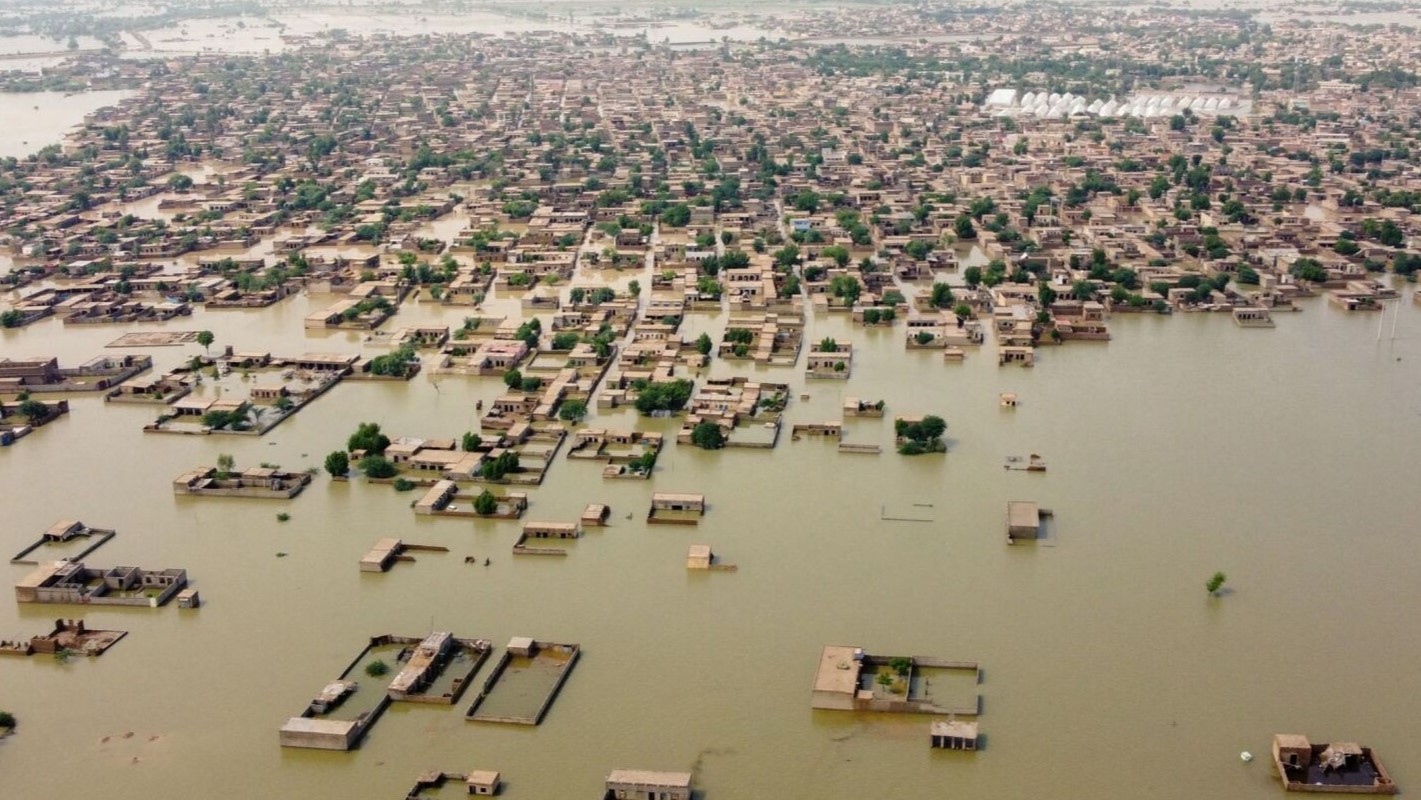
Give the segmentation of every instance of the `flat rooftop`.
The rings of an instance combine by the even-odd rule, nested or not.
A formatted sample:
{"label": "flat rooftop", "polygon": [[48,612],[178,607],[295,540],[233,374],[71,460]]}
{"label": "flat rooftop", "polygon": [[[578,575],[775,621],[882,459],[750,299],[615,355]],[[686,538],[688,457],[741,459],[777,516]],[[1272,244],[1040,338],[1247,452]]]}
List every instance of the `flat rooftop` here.
{"label": "flat rooftop", "polygon": [[38,588],[42,586],[62,569],[67,562],[56,561],[43,563],[15,584],[17,588]]}
{"label": "flat rooftop", "polygon": [[930,724],[930,736],[947,736],[963,738],[977,738],[979,728],[977,722],[955,721],[937,721]]}
{"label": "flat rooftop", "polygon": [[347,720],[323,718],[299,717],[291,717],[281,728],[282,732],[299,733],[307,733],[344,736],[359,723],[354,720]]}
{"label": "flat rooftop", "polygon": [[1034,502],[1022,501],[1009,501],[1008,506],[1008,522],[1011,527],[1035,528],[1040,525],[1040,516],[1038,504]]}
{"label": "flat rooftop", "polygon": [[850,646],[826,646],[823,650],[814,685],[814,691],[839,693],[852,695],[856,692],[861,668],[861,663],[856,656],[862,657],[862,649]]}
{"label": "flat rooftop", "polygon": [[667,787],[689,788],[693,774],[686,772],[666,772],[642,770],[626,770],[618,769],[612,771],[607,778],[607,784],[628,784]]}

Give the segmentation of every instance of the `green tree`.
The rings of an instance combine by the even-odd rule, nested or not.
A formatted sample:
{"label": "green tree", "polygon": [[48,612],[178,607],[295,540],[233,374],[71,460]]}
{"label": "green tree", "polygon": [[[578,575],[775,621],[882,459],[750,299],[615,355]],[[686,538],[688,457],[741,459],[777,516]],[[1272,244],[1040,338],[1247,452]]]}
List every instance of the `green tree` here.
{"label": "green tree", "polygon": [[1299,258],[1291,267],[1289,271],[1293,276],[1302,280],[1318,283],[1326,282],[1328,278],[1327,270],[1316,260],[1309,258]]}
{"label": "green tree", "polygon": [[912,659],[902,656],[891,659],[889,666],[899,677],[906,677],[912,669],[913,663]]}
{"label": "green tree", "polygon": [[559,419],[564,421],[573,423],[581,421],[587,415],[587,405],[585,401],[576,399],[571,399],[563,402],[560,407],[558,413]]}
{"label": "green tree", "polygon": [[673,381],[648,383],[639,390],[635,406],[640,413],[648,415],[658,411],[676,412],[682,409],[690,399],[693,388],[692,382],[684,379],[678,379]]}
{"label": "green tree", "polygon": [[477,496],[473,502],[473,508],[476,513],[483,516],[487,516],[496,513],[498,506],[498,500],[489,490],[485,489]]}
{"label": "green tree", "polygon": [[408,377],[417,360],[414,349],[411,345],[404,345],[395,351],[370,359],[370,371],[372,375],[399,377]]}
{"label": "green tree", "polygon": [[933,284],[930,296],[930,303],[934,308],[943,309],[947,308],[953,304],[954,300],[954,296],[950,286],[945,283],[938,282]]}
{"label": "green tree", "polygon": [[389,673],[389,665],[382,660],[377,660],[366,665],[364,672],[371,677],[379,677]]}
{"label": "green tree", "polygon": [[367,454],[382,455],[390,443],[389,438],[382,433],[379,423],[359,423],[356,431],[347,440],[347,450],[351,452],[363,451]]}
{"label": "green tree", "polygon": [[498,481],[503,480],[505,476],[518,470],[519,466],[519,456],[513,451],[509,450],[484,463],[480,470],[480,475],[487,480]]}
{"label": "green tree", "polygon": [[691,443],[699,448],[707,450],[715,450],[723,448],[726,444],[726,437],[718,424],[708,421],[697,424],[693,429],[691,435]]}
{"label": "green tree", "polygon": [[17,409],[20,415],[29,420],[32,425],[36,424],[41,420],[48,416],[50,412],[49,406],[41,401],[31,398],[28,396],[20,402]]}
{"label": "green tree", "polygon": [[690,207],[683,203],[678,203],[667,208],[660,216],[661,222],[669,227],[684,227],[690,222],[691,216]]}
{"label": "green tree", "polygon": [[481,437],[475,433],[470,431],[464,433],[461,438],[461,449],[465,452],[472,452],[478,449],[482,443]]}
{"label": "green tree", "polygon": [[698,352],[702,355],[709,355],[713,348],[713,343],[710,337],[707,333],[703,333],[696,339],[696,345]]}
{"label": "green tree", "polygon": [[523,378],[521,372],[515,368],[511,368],[503,373],[502,380],[509,389],[518,389],[523,384]]}
{"label": "green tree", "polygon": [[964,269],[963,275],[966,285],[970,288],[975,290],[982,282],[983,273],[981,268],[977,266],[970,266]]}
{"label": "green tree", "polygon": [[337,477],[343,477],[349,474],[349,457],[345,451],[337,450],[328,454],[325,459],[325,469],[328,474]]}
{"label": "green tree", "polygon": [[958,239],[963,241],[974,240],[977,236],[977,232],[970,216],[964,214],[958,217],[954,224],[954,231]]}
{"label": "green tree", "polygon": [[196,342],[207,350],[215,340],[214,334],[208,330],[204,330],[197,333]]}
{"label": "green tree", "polygon": [[232,473],[235,467],[235,460],[233,456],[229,454],[220,454],[217,458],[216,462],[217,472],[219,479],[224,479]]}
{"label": "green tree", "polygon": [[358,464],[359,468],[367,477],[381,479],[394,477],[398,471],[396,464],[382,455],[370,454],[363,457]]}
{"label": "green tree", "polygon": [[840,269],[846,267],[851,257],[849,250],[845,247],[837,245],[824,248],[821,252],[822,256],[832,259]]}
{"label": "green tree", "polygon": [[1227,578],[1224,572],[1220,571],[1215,573],[1206,583],[1206,589],[1212,595],[1217,595],[1225,583]]}
{"label": "green tree", "polygon": [[862,288],[857,278],[850,275],[839,275],[831,279],[829,287],[830,294],[843,300],[844,305],[851,306],[855,304],[859,298]]}
{"label": "green tree", "polygon": [[895,422],[895,433],[901,441],[899,452],[904,455],[916,455],[928,452],[945,452],[945,446],[940,439],[947,428],[947,424],[942,418],[932,415],[925,415],[921,421],[911,422],[900,419]]}

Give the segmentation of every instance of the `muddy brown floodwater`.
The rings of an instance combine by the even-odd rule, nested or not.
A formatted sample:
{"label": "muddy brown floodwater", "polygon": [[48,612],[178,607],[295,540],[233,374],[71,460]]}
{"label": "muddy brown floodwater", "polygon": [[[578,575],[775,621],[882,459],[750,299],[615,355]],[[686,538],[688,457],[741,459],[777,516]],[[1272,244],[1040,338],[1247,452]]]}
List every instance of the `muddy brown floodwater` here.
{"label": "muddy brown floodwater", "polygon": [[[501,769],[510,797],[594,797],[610,768],[696,769],[696,782],[712,799],[835,796],[846,786],[871,786],[900,797],[1044,798],[1271,798],[1279,791],[1265,758],[1241,764],[1239,751],[1266,753],[1275,731],[1360,740],[1377,749],[1403,788],[1421,781],[1413,728],[1421,703],[1408,687],[1421,653],[1411,614],[1421,600],[1415,463],[1421,420],[1421,314],[1407,295],[1389,304],[1381,342],[1378,315],[1347,315],[1317,298],[1270,330],[1240,330],[1226,315],[1116,316],[1113,341],[1042,349],[1035,369],[997,368],[990,344],[956,365],[903,347],[899,331],[853,329],[841,315],[813,318],[806,340],[831,335],[857,348],[851,380],[806,383],[799,369],[747,369],[716,361],[711,375],[750,374],[794,385],[786,423],[837,420],[844,395],[887,400],[888,420],[847,420],[848,440],[884,445],[883,456],[840,455],[831,442],[783,437],[774,451],[704,451],[669,445],[651,482],[601,480],[599,467],[557,459],[544,486],[531,490],[530,519],[573,520],[589,501],[612,505],[612,526],[577,541],[566,559],[513,558],[518,523],[416,518],[409,493],[321,476],[293,503],[173,497],[168,481],[227,452],[241,465],[317,466],[361,420],[378,420],[390,434],[452,437],[476,426],[475,404],[500,394],[500,380],[421,375],[408,384],[345,383],[262,438],[143,435],[154,410],[75,397],[72,414],[0,453],[4,546],[16,551],[61,516],[120,531],[89,563],[185,567],[207,603],[198,611],[0,605],[0,637],[43,632],[55,617],[82,615],[91,626],[132,632],[99,660],[0,659],[0,704],[21,718],[21,732],[0,744],[7,793],[45,792],[58,773],[119,800],[180,791],[210,797],[397,797],[423,769]],[[377,633],[420,634],[433,628],[503,644],[514,635],[582,644],[585,654],[540,728],[466,723],[460,709],[394,706],[353,753],[297,752],[278,747],[276,732]],[[929,751],[926,718],[810,711],[810,682],[823,644],[981,661],[986,750],[969,756]],[[157,326],[64,326],[52,320],[0,335],[0,355],[56,354],[66,364],[106,352],[103,345],[129,329],[212,329],[219,345],[284,353],[358,351],[358,333],[306,334],[301,319],[333,298],[300,296],[263,311],[211,311]],[[904,458],[891,452],[891,415],[936,412],[949,422],[947,455]],[[1033,499],[1056,511],[1052,546],[1003,544],[1006,500]],[[652,490],[704,492],[711,507],[698,529],[643,524]],[[361,574],[356,560],[383,535],[452,548],[381,574]],[[388,325],[459,322],[468,310],[408,302]],[[690,574],[683,566],[690,543],[708,543],[739,572]],[[623,410],[592,416],[590,424],[674,431],[674,420],[645,421]],[[1003,471],[1003,457],[1036,452],[1048,459],[1047,474]],[[689,316],[683,335],[723,331],[725,314]],[[160,371],[201,351],[191,346],[153,349]],[[1233,593],[1210,600],[1202,585],[1216,569],[1228,572]],[[931,522],[884,522],[884,512],[907,507]],[[519,314],[515,299],[492,299],[494,312]],[[1001,391],[1020,394],[1016,412],[999,408]]]}

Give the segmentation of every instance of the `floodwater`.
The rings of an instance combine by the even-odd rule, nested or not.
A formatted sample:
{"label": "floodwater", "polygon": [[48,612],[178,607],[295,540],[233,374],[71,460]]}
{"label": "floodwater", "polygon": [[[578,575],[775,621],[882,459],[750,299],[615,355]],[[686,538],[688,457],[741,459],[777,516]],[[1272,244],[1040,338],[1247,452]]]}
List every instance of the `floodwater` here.
{"label": "floodwater", "polygon": [[229,17],[186,21],[178,25],[146,32],[149,49],[133,38],[123,57],[140,59],[199,52],[221,52],[237,54],[278,53],[293,46],[285,37],[323,36],[339,29],[353,36],[385,35],[408,36],[443,34],[469,34],[502,35],[535,32],[585,33],[612,32],[623,36],[644,33],[656,43],[717,42],[724,38],[744,41],[779,38],[784,33],[772,27],[740,23],[718,28],[707,21],[689,20],[638,22],[603,14],[578,14],[556,9],[538,9],[525,15],[484,11],[439,14],[399,11],[384,7],[373,8],[285,10],[266,17]]}
{"label": "floodwater", "polygon": [[[70,50],[68,37],[54,38],[37,35],[17,35],[13,36],[0,36],[0,55],[8,55],[38,53],[64,53]],[[77,50],[90,50],[102,48],[103,42],[93,37],[81,36],[74,39]],[[1,69],[4,62],[0,62]]]}
{"label": "floodwater", "polygon": [[105,106],[115,105],[131,93],[126,91],[92,91],[75,93],[57,92],[9,93],[0,91],[0,117],[7,121],[0,129],[0,157],[23,157],[34,153],[51,144],[58,144],[70,129],[82,123],[86,115]]}
{"label": "floodwater", "polygon": [[1276,23],[1286,21],[1308,21],[1318,24],[1334,24],[1350,26],[1385,26],[1394,25],[1413,28],[1421,26],[1421,15],[1412,10],[1399,10],[1382,12],[1361,12],[1346,14],[1301,13],[1297,11],[1270,11],[1256,14],[1256,19],[1262,23]]}
{"label": "floodwater", "polygon": [[[0,452],[0,484],[10,489],[0,544],[15,553],[61,516],[120,531],[88,563],[186,568],[206,603],[197,611],[0,605],[0,639],[45,632],[60,615],[132,634],[100,659],[0,659],[0,705],[20,717],[20,732],[0,743],[7,790],[21,797],[51,788],[56,770],[117,800],[181,791],[214,798],[327,796],[398,797],[422,770],[501,769],[512,797],[596,797],[610,768],[689,769],[712,800],[839,795],[850,784],[901,797],[1034,798],[1269,798],[1279,791],[1264,756],[1276,731],[1359,741],[1376,748],[1402,787],[1421,785],[1413,726],[1421,701],[1407,689],[1421,652],[1411,613],[1421,599],[1414,462],[1421,414],[1421,316],[1408,291],[1380,315],[1348,315],[1317,298],[1270,330],[1240,330],[1226,315],[1116,316],[1113,341],[1041,349],[1035,369],[997,368],[991,344],[957,364],[902,347],[902,329],[863,331],[836,314],[812,318],[805,341],[831,336],[856,346],[850,380],[805,382],[800,369],[713,365],[711,375],[745,374],[793,385],[786,423],[838,420],[844,396],[886,400],[889,418],[847,420],[846,441],[883,445],[883,456],[839,454],[831,441],[782,435],[777,449],[709,452],[668,444],[651,482],[602,480],[600,466],[557,458],[544,485],[530,490],[529,520],[573,520],[590,501],[612,506],[611,527],[591,530],[564,558],[512,557],[519,522],[416,518],[410,492],[321,476],[294,502],[173,497],[170,480],[227,452],[241,465],[317,466],[362,421],[379,421],[389,434],[451,438],[477,426],[476,400],[489,404],[503,389],[500,379],[421,375],[407,384],[345,382],[261,438],[144,435],[158,409],[72,397],[72,414]],[[466,721],[458,708],[392,706],[353,753],[282,750],[276,733],[378,633],[418,636],[434,628],[504,644],[514,635],[581,644],[584,654],[538,729]],[[823,644],[981,662],[985,750],[972,756],[929,751],[926,718],[810,711],[810,682]],[[362,333],[305,333],[302,318],[335,298],[300,296],[262,311],[204,311],[166,324],[65,327],[53,320],[0,334],[0,356],[57,355],[67,364],[109,352],[103,346],[127,330],[213,330],[219,346],[284,353],[359,351]],[[948,420],[949,453],[908,459],[892,452],[892,415],[925,413]],[[1052,541],[1008,548],[1002,532],[1007,500],[1030,499],[1055,510]],[[711,506],[699,527],[644,525],[653,490],[705,493]],[[361,574],[356,561],[382,536],[452,548],[380,575]],[[420,323],[458,324],[470,309],[408,302],[385,329]],[[674,432],[676,423],[621,410],[593,415],[588,424]],[[688,573],[683,564],[689,544],[706,543],[739,572]],[[688,316],[683,336],[724,330],[728,314]],[[1005,456],[1044,456],[1047,474],[1004,471]],[[202,351],[187,346],[151,349],[161,371]],[[1228,572],[1230,594],[1212,600],[1202,586],[1215,569]],[[493,313],[519,314],[516,299],[492,298]],[[883,521],[903,507],[929,522]],[[650,286],[650,271],[606,274]],[[1015,412],[998,407],[1001,391],[1020,393]]]}

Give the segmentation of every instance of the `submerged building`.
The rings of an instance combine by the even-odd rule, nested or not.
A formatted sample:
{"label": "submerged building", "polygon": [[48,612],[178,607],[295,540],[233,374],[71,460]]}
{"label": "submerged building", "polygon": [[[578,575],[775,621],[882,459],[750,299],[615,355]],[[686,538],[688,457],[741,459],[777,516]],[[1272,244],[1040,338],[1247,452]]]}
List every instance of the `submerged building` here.
{"label": "submerged building", "polygon": [[1372,749],[1350,742],[1336,742],[1328,744],[1314,744],[1301,734],[1278,734],[1274,736],[1273,751],[1274,762],[1285,789],[1291,791],[1362,794],[1396,794],[1398,788]]}

